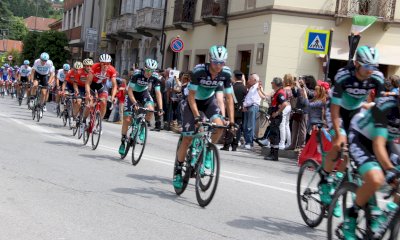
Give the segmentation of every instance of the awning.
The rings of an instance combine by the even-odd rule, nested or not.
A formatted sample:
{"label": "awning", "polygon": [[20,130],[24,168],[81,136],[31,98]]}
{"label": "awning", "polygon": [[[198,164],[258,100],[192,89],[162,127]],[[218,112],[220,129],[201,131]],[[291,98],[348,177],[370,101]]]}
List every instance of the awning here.
{"label": "awning", "polygon": [[[379,62],[380,64],[389,65],[400,66],[400,46],[392,45],[387,45],[379,44],[375,46],[379,51],[380,56],[380,60]],[[342,60],[347,61],[348,59],[349,49],[348,42],[340,41],[336,41],[332,43],[331,55],[331,59]],[[324,55],[320,56],[324,58]]]}

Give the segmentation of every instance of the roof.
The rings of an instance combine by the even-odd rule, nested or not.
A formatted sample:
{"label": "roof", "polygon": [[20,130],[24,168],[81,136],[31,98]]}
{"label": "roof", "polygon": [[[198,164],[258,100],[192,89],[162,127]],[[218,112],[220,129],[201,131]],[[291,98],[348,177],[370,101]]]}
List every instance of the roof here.
{"label": "roof", "polygon": [[62,19],[58,20],[56,22],[49,24],[49,28],[53,30],[60,31],[61,31],[62,27]]}
{"label": "roof", "polygon": [[23,46],[23,45],[22,41],[19,41],[6,39],[4,40],[0,40],[0,52],[7,52],[13,50],[11,49],[15,49],[19,52],[22,52]]}
{"label": "roof", "polygon": [[[24,20],[26,27],[30,30],[45,31],[50,30],[50,29],[48,25],[53,23],[57,21],[57,19],[46,18],[31,16],[25,19]],[[35,26],[36,23],[36,28]]]}

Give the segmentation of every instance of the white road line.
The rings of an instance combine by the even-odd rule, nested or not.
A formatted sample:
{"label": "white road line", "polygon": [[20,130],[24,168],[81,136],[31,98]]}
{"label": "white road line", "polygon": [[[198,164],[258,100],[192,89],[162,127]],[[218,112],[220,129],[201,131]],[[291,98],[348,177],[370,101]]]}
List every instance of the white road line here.
{"label": "white road line", "polygon": [[[232,174],[240,176],[245,176],[247,177],[258,178],[253,176],[237,173],[226,171],[222,171],[221,178],[229,179],[232,180],[253,185],[276,190],[293,194],[297,194],[295,191],[283,188],[251,181],[225,175],[224,173]],[[67,137],[59,136],[55,135],[57,133],[39,126],[35,125],[30,125],[16,119],[10,118],[11,120],[20,125],[25,126],[32,130],[36,132],[49,134],[50,138],[66,141],[72,143],[77,143],[75,139],[74,140]],[[142,156],[148,161],[160,163],[164,165],[173,166],[174,161],[166,161],[165,159],[149,155]],[[110,152],[115,153],[116,151],[115,149],[108,146],[103,145],[99,145],[100,149]],[[4,116],[4,115],[0,113],[0,116]]]}

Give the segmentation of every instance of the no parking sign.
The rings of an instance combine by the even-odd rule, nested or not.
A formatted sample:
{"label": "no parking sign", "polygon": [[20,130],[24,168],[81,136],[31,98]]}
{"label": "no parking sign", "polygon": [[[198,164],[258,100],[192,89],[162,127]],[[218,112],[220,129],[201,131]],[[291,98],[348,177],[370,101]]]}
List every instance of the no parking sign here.
{"label": "no parking sign", "polygon": [[184,42],[178,37],[177,37],[171,41],[170,47],[172,51],[177,53],[181,52],[184,48]]}

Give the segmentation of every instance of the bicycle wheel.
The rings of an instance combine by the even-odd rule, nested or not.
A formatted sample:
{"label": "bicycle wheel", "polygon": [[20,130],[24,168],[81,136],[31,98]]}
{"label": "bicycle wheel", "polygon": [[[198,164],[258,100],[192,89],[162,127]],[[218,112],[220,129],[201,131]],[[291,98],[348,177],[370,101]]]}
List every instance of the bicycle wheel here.
{"label": "bicycle wheel", "polygon": [[[182,173],[183,183],[182,188],[175,188],[174,186],[174,191],[175,191],[177,195],[181,195],[185,190],[189,182],[191,174],[193,170],[190,164],[190,159],[191,155],[189,154],[190,152],[190,147],[187,152],[186,158],[184,163],[182,167]],[[177,152],[179,148],[180,144],[182,140],[182,136],[181,136],[178,142],[177,148],[176,151],[176,155],[173,172],[173,178],[174,176],[176,171],[176,167],[178,162],[177,157]]]}
{"label": "bicycle wheel", "polygon": [[60,104],[57,104],[56,111],[57,117],[60,117]]}
{"label": "bicycle wheel", "polygon": [[67,124],[67,112],[65,110],[61,113],[61,117],[63,121],[63,126],[65,127]]}
{"label": "bicycle wheel", "polygon": [[320,167],[314,160],[310,159],[304,162],[299,171],[297,179],[297,201],[301,216],[304,221],[308,226],[313,228],[318,226],[322,221],[326,210],[324,206],[320,200],[320,195],[318,189],[318,185],[321,179],[319,172]]}
{"label": "bicycle wheel", "polygon": [[145,121],[139,123],[138,129],[135,134],[135,137],[133,138],[132,149],[132,165],[136,166],[139,162],[140,161],[144,151],[146,143],[147,137],[147,125]]}
{"label": "bicycle wheel", "polygon": [[266,119],[266,114],[262,112],[259,112],[259,114],[257,118],[257,121],[259,121],[259,128],[262,129],[266,128],[266,126],[268,122],[267,117]]}
{"label": "bicycle wheel", "polygon": [[220,160],[219,153],[217,148],[213,143],[209,143],[207,147],[207,151],[211,152],[212,159],[211,160],[211,165],[209,169],[205,168],[203,161],[203,157],[200,156],[196,170],[196,182],[195,186],[196,194],[196,198],[200,206],[203,207],[207,206],[210,203],[214,196],[218,185],[219,176],[220,168]]}
{"label": "bicycle wheel", "polygon": [[43,112],[43,110],[39,105],[36,110],[36,116],[37,114],[36,118],[37,122],[39,122],[41,118],[41,112],[43,114],[42,110]]}
{"label": "bicycle wheel", "polygon": [[92,133],[92,149],[95,150],[98,146],[100,140],[102,128],[102,122],[101,115],[99,111],[98,110],[95,114],[95,119],[93,128]]}
{"label": "bicycle wheel", "polygon": [[36,107],[35,106],[31,108],[33,109],[31,110],[32,112],[32,119],[35,120],[36,114]]}
{"label": "bicycle wheel", "polygon": [[127,136],[126,140],[125,141],[125,153],[122,155],[120,155],[121,159],[123,159],[128,155],[130,148],[132,144],[132,140],[134,135],[133,128],[130,126],[128,129],[128,133],[131,129],[131,131]]}
{"label": "bicycle wheel", "polygon": [[79,124],[80,125],[78,118],[75,120],[75,127],[73,128],[72,129],[73,136],[76,136],[77,133],[79,128],[80,128]]}
{"label": "bicycle wheel", "polygon": [[390,238],[389,240],[399,240],[400,238],[399,234],[400,230],[400,221],[399,214],[398,214],[392,219],[396,219],[394,220],[393,221],[393,225],[392,223]]}
{"label": "bicycle wheel", "polygon": [[70,105],[67,112],[67,120],[68,126],[71,131],[72,128],[72,123],[71,125],[72,119],[72,109]]}
{"label": "bicycle wheel", "polygon": [[[333,216],[333,211],[337,203],[341,204],[344,213],[346,209],[354,205],[356,194],[355,195],[358,185],[354,183],[350,182],[345,182],[337,191],[334,196],[328,212],[328,240],[337,239],[345,239],[343,232],[344,215],[343,213],[341,218],[337,218]],[[368,226],[366,219],[371,219],[369,207],[365,207],[359,211],[357,222],[357,226],[356,231],[357,239],[370,239],[366,237],[371,233]]]}

